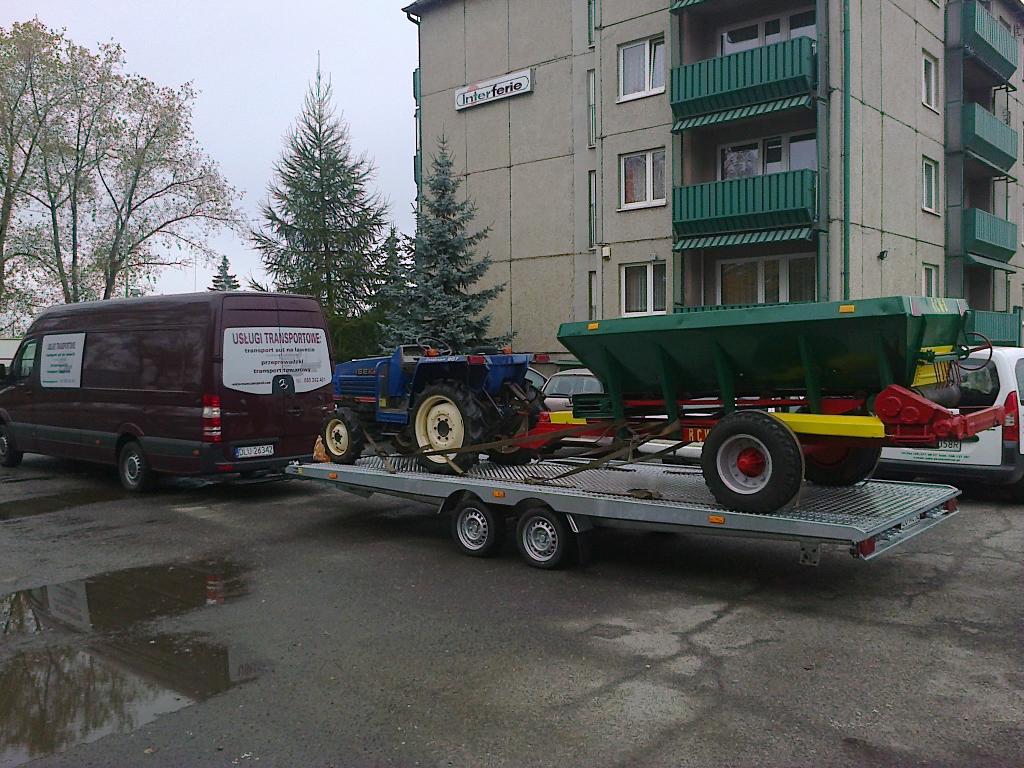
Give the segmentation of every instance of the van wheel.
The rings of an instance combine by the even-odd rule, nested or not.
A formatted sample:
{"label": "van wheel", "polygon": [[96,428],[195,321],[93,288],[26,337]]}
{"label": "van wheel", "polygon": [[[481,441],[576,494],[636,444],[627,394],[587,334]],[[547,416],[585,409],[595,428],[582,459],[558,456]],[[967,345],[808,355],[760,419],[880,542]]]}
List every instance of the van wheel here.
{"label": "van wheel", "polygon": [[8,425],[0,425],[0,466],[11,468],[18,466],[21,462],[23,458],[23,452],[16,450]]}
{"label": "van wheel", "polygon": [[361,456],[365,445],[365,435],[362,427],[357,417],[349,409],[339,408],[323,422],[322,434],[324,447],[332,463],[350,465],[355,463]]}
{"label": "van wheel", "polygon": [[132,492],[145,492],[151,490],[155,484],[155,476],[141,447],[136,441],[129,441],[123,447],[120,453],[118,464],[119,475],[122,484],[125,489]]}

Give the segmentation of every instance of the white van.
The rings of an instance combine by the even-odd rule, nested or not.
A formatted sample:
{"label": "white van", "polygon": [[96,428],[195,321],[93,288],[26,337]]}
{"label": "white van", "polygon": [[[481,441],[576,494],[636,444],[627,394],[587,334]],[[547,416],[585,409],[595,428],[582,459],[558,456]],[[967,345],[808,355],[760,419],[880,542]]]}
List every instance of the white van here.
{"label": "white van", "polygon": [[986,407],[999,403],[1004,405],[1007,415],[1004,426],[990,429],[963,441],[956,440],[944,441],[936,448],[921,449],[901,448],[887,448],[883,450],[877,474],[885,477],[900,478],[920,477],[955,484],[959,481],[1012,486],[1024,495],[1024,446],[1020,439],[1021,402],[1024,391],[1024,349],[1015,347],[994,347],[990,355],[988,350],[977,353],[963,363],[961,406]]}

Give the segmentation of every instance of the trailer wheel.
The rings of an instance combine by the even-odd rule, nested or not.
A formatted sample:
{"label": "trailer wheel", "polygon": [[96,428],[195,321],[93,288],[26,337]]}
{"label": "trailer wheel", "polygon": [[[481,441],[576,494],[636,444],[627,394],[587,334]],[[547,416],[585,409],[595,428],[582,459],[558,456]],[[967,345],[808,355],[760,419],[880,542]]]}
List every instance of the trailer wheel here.
{"label": "trailer wheel", "polygon": [[804,445],[805,476],[808,481],[822,486],[850,486],[870,478],[874,473],[881,455],[881,446],[846,446],[825,444]]}
{"label": "trailer wheel", "polygon": [[23,457],[23,453],[17,449],[10,432],[10,428],[6,425],[0,424],[0,466],[7,468],[17,467],[22,461]]}
{"label": "trailer wheel", "polygon": [[[426,452],[449,449],[454,451],[486,441],[486,420],[482,407],[471,391],[463,383],[452,381],[442,381],[426,387],[418,397],[413,416],[413,430],[418,449]],[[456,472],[453,465],[463,472],[479,461],[477,453],[452,453],[417,457],[421,466],[429,472],[451,474]]]}
{"label": "trailer wheel", "polygon": [[738,411],[726,416],[713,427],[704,443],[701,460],[705,482],[718,502],[736,511],[756,513],[774,512],[794,502],[800,490],[804,473],[804,458],[799,442],[790,428],[767,413],[759,411]]}
{"label": "trailer wheel", "polygon": [[543,506],[536,506],[526,509],[520,516],[516,529],[517,548],[528,565],[543,569],[555,569],[563,565],[568,548],[570,532],[563,515]]}
{"label": "trailer wheel", "polygon": [[489,557],[499,550],[504,537],[504,518],[488,505],[473,497],[469,497],[458,503],[452,511],[452,537],[463,553],[475,557]]}
{"label": "trailer wheel", "polygon": [[323,445],[331,461],[336,464],[354,464],[361,455],[365,445],[365,435],[356,415],[346,408],[339,408],[331,415],[326,418],[321,431],[323,439]]}

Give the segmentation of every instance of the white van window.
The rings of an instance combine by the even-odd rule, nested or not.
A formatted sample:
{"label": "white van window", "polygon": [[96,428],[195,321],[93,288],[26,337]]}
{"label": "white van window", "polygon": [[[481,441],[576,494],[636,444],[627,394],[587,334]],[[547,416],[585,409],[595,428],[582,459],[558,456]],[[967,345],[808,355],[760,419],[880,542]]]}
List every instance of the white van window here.
{"label": "white van window", "polygon": [[1019,398],[1024,396],[1024,357],[1023,359],[1018,360],[1015,366],[1015,376],[1017,384],[1018,396]]}
{"label": "white van window", "polygon": [[987,407],[995,404],[1000,387],[996,366],[992,360],[982,360],[970,359],[961,363],[961,390],[960,407]]}
{"label": "white van window", "polygon": [[30,378],[34,370],[37,346],[37,340],[33,339],[25,342],[22,347],[12,371],[15,379],[25,379]]}
{"label": "white van window", "polygon": [[329,383],[332,377],[329,349],[325,331],[321,328],[261,326],[225,328],[223,342],[223,384],[227,388],[252,394],[270,394],[280,392],[304,393],[315,390]]}

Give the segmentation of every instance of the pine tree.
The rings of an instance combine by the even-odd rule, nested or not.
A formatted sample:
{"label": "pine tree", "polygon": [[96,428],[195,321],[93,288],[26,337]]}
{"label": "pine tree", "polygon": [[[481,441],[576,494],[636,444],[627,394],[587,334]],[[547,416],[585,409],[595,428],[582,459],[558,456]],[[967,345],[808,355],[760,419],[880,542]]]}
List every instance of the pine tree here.
{"label": "pine tree", "polygon": [[222,256],[218,269],[212,280],[208,290],[213,291],[235,291],[240,289],[240,284],[236,276],[230,273],[230,264],[226,256]]}
{"label": "pine tree", "polygon": [[409,238],[402,236],[393,225],[381,249],[380,282],[374,298],[374,311],[381,320],[378,331],[380,344],[383,350],[393,350],[397,345],[415,342],[420,333],[414,309],[417,305],[415,263],[413,256],[414,245]]}
{"label": "pine tree", "polygon": [[260,252],[266,270],[277,290],[306,294],[318,298],[329,319],[359,317],[369,308],[378,266],[379,243],[386,227],[386,206],[378,194],[369,189],[374,167],[366,157],[353,154],[347,127],[334,113],[331,84],[323,79],[319,68],[307,94],[301,115],[287,139],[284,151],[274,169],[275,180],[269,187],[269,200],[261,207],[262,227],[252,233],[254,244]]}
{"label": "pine tree", "polygon": [[457,352],[466,352],[477,346],[499,344],[505,340],[487,338],[490,316],[485,313],[486,306],[502,292],[504,284],[475,292],[470,290],[486,273],[492,262],[490,256],[476,257],[474,248],[488,236],[489,228],[470,233],[470,227],[477,211],[473,201],[459,199],[458,192],[462,180],[453,173],[453,161],[446,139],[441,136],[418,212],[415,242],[415,288],[408,306],[412,314],[412,324],[418,331],[418,337],[436,339]]}

